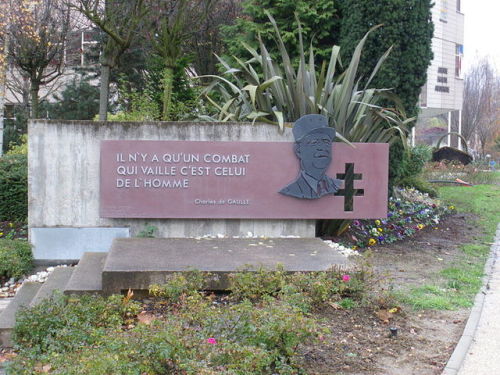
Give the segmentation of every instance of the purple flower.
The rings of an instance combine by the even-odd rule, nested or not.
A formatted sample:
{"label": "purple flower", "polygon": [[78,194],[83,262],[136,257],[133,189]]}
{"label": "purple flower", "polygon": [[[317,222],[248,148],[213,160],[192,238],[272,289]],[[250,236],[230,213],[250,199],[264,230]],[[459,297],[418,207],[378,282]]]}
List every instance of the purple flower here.
{"label": "purple flower", "polygon": [[379,242],[383,242],[385,239],[385,237],[383,236],[378,236],[378,240]]}
{"label": "purple flower", "polygon": [[359,220],[355,220],[351,223],[355,226],[360,226],[361,224]]}
{"label": "purple flower", "polygon": [[389,212],[387,216],[389,217],[389,218],[393,216],[393,213],[391,212]]}
{"label": "purple flower", "polygon": [[407,223],[411,222],[411,218],[409,217],[407,217],[406,220]]}

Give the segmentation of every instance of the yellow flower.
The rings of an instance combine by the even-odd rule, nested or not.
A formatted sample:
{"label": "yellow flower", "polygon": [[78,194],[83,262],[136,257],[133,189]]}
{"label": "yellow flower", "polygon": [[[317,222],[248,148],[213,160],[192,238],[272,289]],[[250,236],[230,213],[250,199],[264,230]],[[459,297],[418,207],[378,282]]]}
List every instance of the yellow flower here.
{"label": "yellow flower", "polygon": [[352,246],[352,250],[357,250],[358,248],[358,246]]}
{"label": "yellow flower", "polygon": [[371,238],[370,238],[368,242],[368,245],[371,246],[376,244],[377,242],[375,239]]}
{"label": "yellow flower", "polygon": [[422,229],[426,226],[422,224],[418,224],[417,227],[420,231]]}
{"label": "yellow flower", "polygon": [[12,222],[9,222],[8,226],[12,228],[14,226]]}
{"label": "yellow flower", "polygon": [[381,223],[380,220],[375,220],[375,224],[378,226],[380,226]]}
{"label": "yellow flower", "polygon": [[378,228],[379,233],[380,232],[383,232],[383,228]]}
{"label": "yellow flower", "polygon": [[0,237],[3,236],[3,232],[0,232]]}
{"label": "yellow flower", "polygon": [[448,207],[450,210],[454,210],[456,208],[452,205]]}

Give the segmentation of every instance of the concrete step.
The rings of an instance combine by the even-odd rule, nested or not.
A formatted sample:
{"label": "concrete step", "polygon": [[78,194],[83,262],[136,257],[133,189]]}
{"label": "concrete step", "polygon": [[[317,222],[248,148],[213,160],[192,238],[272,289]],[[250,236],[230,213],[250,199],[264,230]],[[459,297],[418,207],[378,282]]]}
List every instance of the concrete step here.
{"label": "concrete step", "polygon": [[228,287],[228,274],[241,269],[255,270],[261,267],[273,269],[281,263],[286,271],[295,272],[306,272],[327,270],[332,267],[348,267],[347,258],[317,238],[296,238],[244,239],[240,238],[206,239],[172,238],[123,238],[115,239],[106,260],[102,275],[103,292],[107,295],[129,289],[140,290],[147,290],[151,284],[163,284],[171,273],[195,269],[212,273],[214,277],[207,289],[222,290]]}
{"label": "concrete step", "polygon": [[14,327],[16,314],[19,309],[23,307],[28,307],[43,284],[36,282],[25,282],[18,291],[15,297],[7,307],[0,315],[0,344],[5,347],[12,347],[11,336],[12,330]]}
{"label": "concrete step", "polygon": [[73,272],[74,268],[72,267],[59,267],[54,269],[37,293],[31,302],[30,307],[36,306],[45,299],[51,297],[55,290],[64,291],[65,287]]}
{"label": "concrete step", "polygon": [[85,252],[75,269],[64,291],[65,294],[102,294],[102,273],[107,253],[101,252]]}
{"label": "concrete step", "polygon": [[0,314],[4,311],[13,299],[15,297],[10,297],[6,298],[0,298]]}

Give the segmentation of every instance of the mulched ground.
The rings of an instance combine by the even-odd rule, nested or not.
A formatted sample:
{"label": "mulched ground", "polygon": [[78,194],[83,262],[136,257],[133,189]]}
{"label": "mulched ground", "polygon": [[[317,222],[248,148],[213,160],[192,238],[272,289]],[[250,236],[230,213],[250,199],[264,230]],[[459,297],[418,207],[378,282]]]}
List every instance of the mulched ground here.
{"label": "mulched ground", "polygon": [[[388,317],[386,308],[390,308],[391,301],[383,300],[369,308],[339,309],[332,308],[318,313],[331,332],[320,344],[305,348],[303,354],[306,372],[310,375],[350,374],[369,375],[440,375],[461,336],[469,313],[468,309],[452,311],[416,311],[406,308]],[[376,270],[396,288],[423,284],[432,279],[436,272],[446,267],[462,254],[457,246],[462,243],[473,242],[479,233],[472,223],[473,216],[455,215],[445,219],[436,229],[428,228],[417,233],[414,237],[389,245],[372,247],[372,261]],[[397,336],[391,336],[390,327],[397,328]]]}

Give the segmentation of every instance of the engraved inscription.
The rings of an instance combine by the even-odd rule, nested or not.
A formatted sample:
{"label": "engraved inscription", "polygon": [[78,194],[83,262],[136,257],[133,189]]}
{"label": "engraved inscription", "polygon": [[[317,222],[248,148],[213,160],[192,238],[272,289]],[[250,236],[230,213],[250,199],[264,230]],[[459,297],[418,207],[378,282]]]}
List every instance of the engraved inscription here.
{"label": "engraved inscription", "polygon": [[[125,189],[143,188],[164,189],[187,189],[192,186],[190,177],[214,176],[219,177],[242,177],[247,175],[247,166],[242,166],[250,163],[250,154],[229,154],[207,153],[203,154],[185,153],[166,153],[162,154],[133,152],[131,153],[116,153],[115,159],[119,164],[116,168],[116,188]],[[159,178],[164,176],[177,178]]]}

